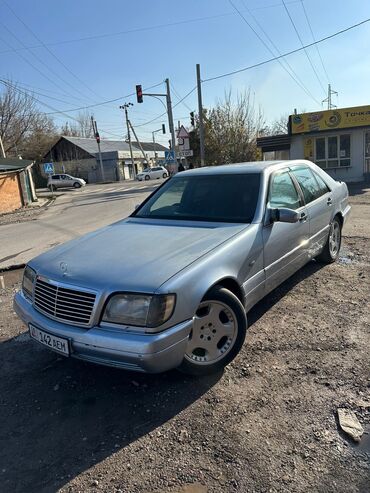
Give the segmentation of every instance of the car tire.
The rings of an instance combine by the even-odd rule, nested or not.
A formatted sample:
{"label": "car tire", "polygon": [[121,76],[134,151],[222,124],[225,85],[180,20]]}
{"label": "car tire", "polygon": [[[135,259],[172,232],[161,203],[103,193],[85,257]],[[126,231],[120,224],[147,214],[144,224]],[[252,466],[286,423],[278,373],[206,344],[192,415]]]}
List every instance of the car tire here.
{"label": "car tire", "polygon": [[82,185],[80,183],[76,182],[73,184],[73,187],[77,189],[80,188],[81,188]]}
{"label": "car tire", "polygon": [[162,178],[163,176],[163,180],[164,179],[168,177],[168,174],[167,173],[163,173]]}
{"label": "car tire", "polygon": [[52,190],[52,192],[56,190],[56,187],[53,185],[49,185],[48,187],[51,192]]}
{"label": "car tire", "polygon": [[327,241],[322,251],[316,258],[317,261],[328,264],[335,262],[338,259],[341,245],[342,235],[342,225],[340,220],[338,216],[335,216],[332,222],[331,222]]}
{"label": "car tire", "polygon": [[244,342],[247,328],[247,319],[245,309],[237,297],[230,291],[220,286],[215,286],[206,294],[195,313],[193,327],[183,361],[178,368],[182,373],[198,376],[206,375],[222,371],[238,354]]}
{"label": "car tire", "polygon": [[150,179],[150,176],[148,175],[146,175],[145,178],[146,181]]}

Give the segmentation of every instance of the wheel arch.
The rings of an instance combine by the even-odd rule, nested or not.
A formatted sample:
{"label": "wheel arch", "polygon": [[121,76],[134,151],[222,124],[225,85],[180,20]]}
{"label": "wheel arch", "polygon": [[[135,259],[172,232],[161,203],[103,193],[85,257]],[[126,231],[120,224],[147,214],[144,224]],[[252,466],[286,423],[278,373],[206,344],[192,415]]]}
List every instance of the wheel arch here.
{"label": "wheel arch", "polygon": [[205,294],[207,293],[216,286],[220,286],[226,289],[227,289],[235,295],[239,300],[242,304],[244,307],[245,303],[244,292],[239,284],[234,278],[230,277],[226,277],[221,279],[216,282],[209,288]]}

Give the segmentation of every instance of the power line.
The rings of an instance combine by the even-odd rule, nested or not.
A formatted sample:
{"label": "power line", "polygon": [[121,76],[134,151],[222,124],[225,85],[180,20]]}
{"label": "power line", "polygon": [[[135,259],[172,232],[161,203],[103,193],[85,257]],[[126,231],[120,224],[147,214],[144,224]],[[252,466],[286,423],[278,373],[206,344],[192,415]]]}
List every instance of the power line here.
{"label": "power line", "polygon": [[283,54],[243,68],[232,71],[216,76],[205,79],[201,82],[207,82],[220,79],[226,77],[233,75],[255,68],[259,67],[285,57],[299,52],[305,49],[328,40],[356,28],[369,22],[370,17],[359,22],[332,34],[322,38],[314,42],[307,44],[302,47],[283,53]]}
{"label": "power line", "polygon": [[[0,54],[8,53],[14,51],[20,51],[48,46],[54,46],[73,43],[83,41],[87,41],[112,37],[122,35],[161,29],[168,27],[190,24],[190,23],[206,21],[235,15],[236,14],[228,12],[210,16],[206,16],[179,21],[151,26],[136,28],[124,31],[120,31],[112,33],[105,33],[98,35],[94,35],[83,37],[67,40],[56,41],[51,43],[45,43],[22,48],[6,50],[0,51]],[[267,9],[268,8],[281,6],[281,4],[276,3],[270,5],[262,6],[254,8],[253,10]],[[286,3],[289,4],[299,3],[299,0],[294,0]]]}
{"label": "power line", "polygon": [[[318,104],[320,104],[319,102],[306,87],[295,72],[289,63],[285,60],[276,59],[280,65],[298,86],[310,97]],[[276,56],[276,54],[269,46],[265,41],[262,36],[258,33],[248,21],[239,9],[235,5],[232,0],[229,0],[229,2],[242,19],[248,26],[253,32],[261,42],[272,55],[272,56]],[[263,27],[249,9],[243,0],[243,3],[247,10],[247,11],[253,18],[263,33],[279,55],[281,55],[281,53],[271,38],[266,32]],[[289,69],[284,65],[283,60],[289,68]]]}
{"label": "power line", "polygon": [[[178,99],[179,101],[181,98],[181,97],[175,88],[173,84],[174,83],[171,83],[171,87],[173,91]],[[185,106],[190,112],[193,111],[183,100],[182,102],[183,106]]]}
{"label": "power line", "polygon": [[[309,27],[312,37],[313,41],[316,41],[316,39],[306,10],[303,0],[300,0],[304,13],[305,17]],[[318,46],[317,43],[315,46],[324,72],[328,81],[329,82],[330,82],[330,78],[329,77],[325,66]]]}
{"label": "power line", "polygon": [[22,24],[34,37],[48,52],[57,62],[63,66],[65,70],[69,73],[80,83],[85,87],[93,94],[99,98],[101,97],[82,80],[71,70],[37,35],[18,15],[8,3],[4,0],[2,2]]}
{"label": "power line", "polygon": [[323,91],[325,92],[325,89],[319,76],[315,68],[307,50],[304,48],[304,44],[302,39],[297,28],[291,15],[286,5],[285,0],[282,0],[283,5],[292,25],[301,44],[301,45],[304,49],[305,54],[308,61]]}

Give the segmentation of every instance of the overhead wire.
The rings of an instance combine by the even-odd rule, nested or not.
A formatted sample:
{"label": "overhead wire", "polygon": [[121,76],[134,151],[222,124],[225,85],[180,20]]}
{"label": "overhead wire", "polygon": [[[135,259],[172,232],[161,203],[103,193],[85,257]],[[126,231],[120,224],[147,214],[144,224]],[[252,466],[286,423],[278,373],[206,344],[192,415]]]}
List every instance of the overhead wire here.
{"label": "overhead wire", "polygon": [[14,10],[5,0],[1,0],[2,2],[18,20],[34,37],[61,66],[81,84],[91,92],[95,97],[102,98],[92,89],[79,77],[52,51],[24,21]]}
{"label": "overhead wire", "polygon": [[[308,25],[312,36],[313,41],[317,41],[316,40],[312,27],[312,26],[307,13],[303,0],[300,0],[303,11]],[[324,72],[326,76],[328,82],[330,83],[330,79],[327,71],[318,45],[316,43],[315,47],[321,63]]]}
{"label": "overhead wire", "polygon": [[[97,39],[102,39],[122,35],[161,29],[168,27],[190,24],[190,23],[206,21],[235,15],[234,12],[228,12],[210,16],[206,16],[178,21],[150,26],[141,27],[128,30],[88,36],[67,40],[56,41],[49,43],[45,43],[22,48],[13,49],[0,51],[0,54],[7,53],[14,51],[21,51],[27,49],[41,48],[45,46],[54,46],[84,41],[89,41]],[[282,5],[277,3],[270,5],[256,7],[252,10],[266,9],[272,7],[277,7]],[[299,0],[292,0],[294,1],[287,2],[287,4],[299,3]]]}
{"label": "overhead wire", "polygon": [[320,43],[327,41],[367,23],[370,22],[370,18],[367,18],[357,23],[347,27],[332,34],[326,36],[316,41],[307,44],[302,47],[297,48],[284,53],[282,55],[276,56],[266,60],[238,69],[215,76],[207,78],[202,80],[203,83],[212,81],[227,77],[255,68],[265,65],[274,61],[299,52]]}
{"label": "overhead wire", "polygon": [[304,52],[309,63],[324,93],[326,93],[326,89],[324,87],[315,67],[307,50],[304,46],[303,40],[302,39],[297,28],[288,8],[287,7],[285,0],[282,0],[283,5],[292,25],[297,36],[304,50]]}
{"label": "overhead wire", "polygon": [[[318,104],[320,104],[320,102],[307,88],[291,66],[288,61],[284,59],[278,59],[276,60],[280,65],[298,86],[310,97]],[[254,28],[250,22],[246,18],[233,2],[232,0],[228,0],[231,5],[256,36],[266,48],[274,57],[276,54],[270,47],[261,35]],[[279,55],[281,55],[281,52],[255,16],[253,14],[243,0],[243,4],[258,26],[267,39],[271,44]],[[284,61],[285,62],[287,66],[284,65]]]}

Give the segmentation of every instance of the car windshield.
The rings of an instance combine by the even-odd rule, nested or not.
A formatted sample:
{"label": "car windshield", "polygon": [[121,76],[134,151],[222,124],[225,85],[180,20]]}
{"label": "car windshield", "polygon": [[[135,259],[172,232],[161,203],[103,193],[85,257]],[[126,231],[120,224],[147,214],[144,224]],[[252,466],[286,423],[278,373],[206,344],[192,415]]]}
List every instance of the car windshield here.
{"label": "car windshield", "polygon": [[136,217],[147,218],[227,222],[233,222],[250,223],[254,217],[259,194],[260,174],[256,173],[245,173],[243,174],[225,174],[182,176],[171,179],[155,193],[132,215]]}

